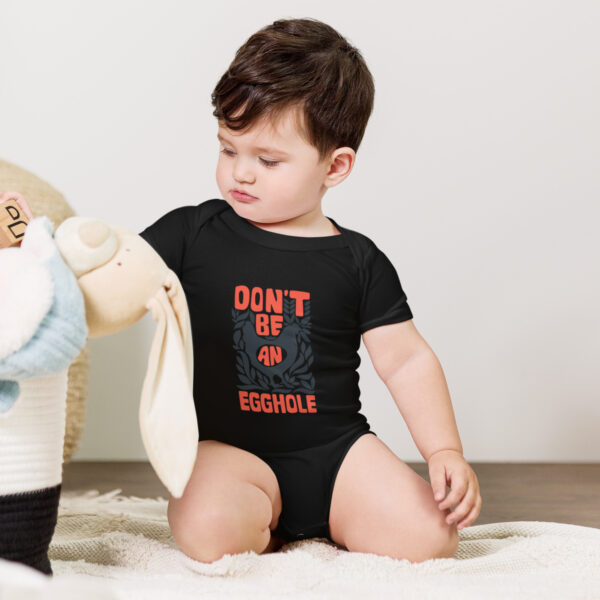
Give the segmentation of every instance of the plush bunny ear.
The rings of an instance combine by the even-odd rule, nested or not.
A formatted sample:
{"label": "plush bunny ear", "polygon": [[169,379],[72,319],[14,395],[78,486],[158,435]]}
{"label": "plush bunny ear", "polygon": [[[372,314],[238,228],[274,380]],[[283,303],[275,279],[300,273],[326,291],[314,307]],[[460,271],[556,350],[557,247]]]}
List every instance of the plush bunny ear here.
{"label": "plush bunny ear", "polygon": [[145,306],[152,312],[157,325],[148,360],[148,368],[143,385],[139,416],[141,435],[150,461],[156,473],[172,495],[177,498],[181,497],[191,475],[196,458],[199,436],[193,394],[193,359],[192,336],[186,299],[179,280],[174,272],[169,271],[164,284]]}
{"label": "plush bunny ear", "polygon": [[174,271],[168,269],[165,279],[165,287],[167,291],[169,299],[179,326],[180,332],[183,342],[187,371],[189,375],[190,387],[193,387],[193,371],[194,367],[193,354],[192,334],[189,316],[189,312],[187,302],[184,291],[178,278]]}

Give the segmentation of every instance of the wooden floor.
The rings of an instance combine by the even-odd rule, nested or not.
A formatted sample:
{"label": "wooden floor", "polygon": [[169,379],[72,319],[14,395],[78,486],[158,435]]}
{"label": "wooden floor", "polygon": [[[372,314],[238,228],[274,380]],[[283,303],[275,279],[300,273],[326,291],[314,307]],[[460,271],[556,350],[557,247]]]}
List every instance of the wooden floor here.
{"label": "wooden floor", "polygon": [[[507,463],[469,463],[477,475],[481,489],[482,509],[474,525],[512,521],[552,521],[600,528],[600,464],[593,463],[573,464]],[[141,497],[158,497],[169,498],[169,493],[159,480],[148,462],[76,462],[64,464],[63,481],[63,490],[85,490],[94,489],[105,492],[120,488],[123,494]],[[406,463],[427,481],[429,481],[426,462],[412,463]]]}

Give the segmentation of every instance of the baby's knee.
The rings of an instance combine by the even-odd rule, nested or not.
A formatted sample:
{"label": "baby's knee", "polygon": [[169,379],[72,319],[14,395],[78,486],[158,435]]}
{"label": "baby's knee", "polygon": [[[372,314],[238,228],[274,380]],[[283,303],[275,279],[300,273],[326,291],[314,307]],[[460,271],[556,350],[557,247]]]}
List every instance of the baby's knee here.
{"label": "baby's knee", "polygon": [[452,512],[448,509],[441,511],[436,507],[435,512],[422,522],[424,540],[427,540],[427,552],[428,558],[453,558],[458,548],[458,531],[455,523],[448,524],[445,517]]}
{"label": "baby's knee", "polygon": [[[168,519],[173,537],[181,551],[195,560],[209,563],[219,559],[226,554],[237,554],[252,550],[259,554],[267,547],[271,534],[268,524],[270,520],[270,513],[257,521],[254,515],[233,510],[226,501],[210,507],[183,510],[183,507],[171,508],[168,512]],[[262,516],[263,507],[259,506],[255,508]],[[261,526],[263,520],[265,527]]]}
{"label": "baby's knee", "polygon": [[270,529],[246,531],[239,530],[235,531],[231,529],[229,521],[213,518],[206,521],[203,526],[197,530],[191,529],[174,537],[181,551],[191,558],[201,562],[210,563],[220,559],[226,554],[238,554],[250,551],[261,554],[269,543],[271,536]]}
{"label": "baby's knee", "polygon": [[458,530],[455,523],[445,526],[442,534],[440,534],[437,548],[438,548],[435,558],[454,558],[458,548],[459,538]]}
{"label": "baby's knee", "polygon": [[435,521],[428,526],[424,525],[418,535],[411,536],[415,543],[408,548],[404,547],[405,554],[400,553],[395,557],[400,558],[407,558],[412,562],[419,562],[431,559],[444,558],[453,558],[456,552],[458,545],[458,536],[455,524],[449,525],[445,524],[441,527],[437,526]]}

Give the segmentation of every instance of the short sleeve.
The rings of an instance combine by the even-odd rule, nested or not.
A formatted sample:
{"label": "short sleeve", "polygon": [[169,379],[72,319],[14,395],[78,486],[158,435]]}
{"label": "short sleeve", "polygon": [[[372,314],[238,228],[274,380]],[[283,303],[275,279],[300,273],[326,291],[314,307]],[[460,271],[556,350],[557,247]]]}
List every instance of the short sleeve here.
{"label": "short sleeve", "polygon": [[145,228],[139,235],[148,242],[161,257],[170,269],[180,276],[182,268],[187,235],[188,236],[196,207],[192,206],[182,206],[169,211],[152,224]]}
{"label": "short sleeve", "polygon": [[375,244],[371,242],[364,261],[364,271],[362,279],[361,301],[359,311],[359,327],[361,335],[368,330],[379,326],[406,321],[414,317],[407,302],[407,297],[402,287],[397,271],[389,259]]}

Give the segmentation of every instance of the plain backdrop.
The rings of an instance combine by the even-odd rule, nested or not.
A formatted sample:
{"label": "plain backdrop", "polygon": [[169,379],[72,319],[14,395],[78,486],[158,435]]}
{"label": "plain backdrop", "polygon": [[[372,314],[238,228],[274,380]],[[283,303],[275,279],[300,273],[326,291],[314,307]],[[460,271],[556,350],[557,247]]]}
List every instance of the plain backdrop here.
{"label": "plain backdrop", "polygon": [[[332,2],[238,1],[225,2],[104,0],[100,2],[0,0],[0,156],[39,175],[62,193],[78,215],[95,217],[139,231],[170,209],[220,196],[214,177],[219,147],[209,95],[238,48],[253,32],[281,17],[314,17],[333,26],[361,51],[376,81],[375,107],[350,177],[323,197],[323,213],[372,238],[394,263],[414,314],[414,323],[440,359],[446,375],[467,461],[520,461],[583,462],[600,460],[600,285],[599,281],[600,53],[600,3],[575,1]],[[146,460],[137,421],[138,401],[155,324],[150,313],[128,330],[90,342],[90,368],[85,430],[75,460]],[[362,408],[375,432],[404,461],[423,460],[387,388],[378,378],[362,345],[360,377]]]}

